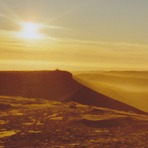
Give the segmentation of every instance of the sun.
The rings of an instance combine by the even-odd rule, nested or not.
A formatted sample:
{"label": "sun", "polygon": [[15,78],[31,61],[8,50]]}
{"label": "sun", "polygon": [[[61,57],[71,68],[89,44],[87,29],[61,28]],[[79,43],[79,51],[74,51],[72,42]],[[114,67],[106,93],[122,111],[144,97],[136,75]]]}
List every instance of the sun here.
{"label": "sun", "polygon": [[19,33],[19,36],[24,39],[31,40],[37,40],[45,38],[44,37],[44,36],[40,31],[40,30],[42,27],[42,25],[40,24],[35,23],[31,22],[22,22],[21,24],[20,22],[21,30]]}

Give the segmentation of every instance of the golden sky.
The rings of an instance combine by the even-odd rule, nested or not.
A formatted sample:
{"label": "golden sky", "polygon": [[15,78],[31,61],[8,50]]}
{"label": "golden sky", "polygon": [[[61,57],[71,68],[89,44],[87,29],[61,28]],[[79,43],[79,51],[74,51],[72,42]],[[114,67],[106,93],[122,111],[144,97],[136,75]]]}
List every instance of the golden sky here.
{"label": "golden sky", "polygon": [[0,70],[47,70],[59,68],[59,69],[74,70],[148,70],[147,66],[148,64],[148,28],[147,30],[148,22],[148,0],[80,0],[27,0],[0,0]]}

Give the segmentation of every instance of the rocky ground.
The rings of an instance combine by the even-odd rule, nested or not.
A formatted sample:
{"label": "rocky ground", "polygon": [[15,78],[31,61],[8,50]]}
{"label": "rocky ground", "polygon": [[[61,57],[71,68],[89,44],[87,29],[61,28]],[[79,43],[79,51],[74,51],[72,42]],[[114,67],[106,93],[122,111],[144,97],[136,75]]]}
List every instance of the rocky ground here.
{"label": "rocky ground", "polygon": [[0,99],[0,148],[65,148],[128,148],[146,148],[148,144],[148,116],[146,115],[135,114],[135,113],[119,111],[105,108],[83,105],[73,102],[58,102],[32,98],[11,97],[1,96]]}

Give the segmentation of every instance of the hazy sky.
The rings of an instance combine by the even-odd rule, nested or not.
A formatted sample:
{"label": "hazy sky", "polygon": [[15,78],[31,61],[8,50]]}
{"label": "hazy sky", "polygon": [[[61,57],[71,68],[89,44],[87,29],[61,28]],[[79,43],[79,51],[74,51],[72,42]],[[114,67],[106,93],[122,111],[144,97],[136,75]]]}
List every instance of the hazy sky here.
{"label": "hazy sky", "polygon": [[[69,70],[98,70],[102,69],[117,70],[123,69],[132,70],[132,69],[139,70],[148,70],[147,66],[148,64],[148,0],[0,0],[0,70],[10,70],[51,69],[59,68]],[[44,35],[44,39],[32,40],[21,38],[22,37],[17,35],[22,32],[21,22],[31,22],[35,24],[41,24],[42,26],[38,33]]]}

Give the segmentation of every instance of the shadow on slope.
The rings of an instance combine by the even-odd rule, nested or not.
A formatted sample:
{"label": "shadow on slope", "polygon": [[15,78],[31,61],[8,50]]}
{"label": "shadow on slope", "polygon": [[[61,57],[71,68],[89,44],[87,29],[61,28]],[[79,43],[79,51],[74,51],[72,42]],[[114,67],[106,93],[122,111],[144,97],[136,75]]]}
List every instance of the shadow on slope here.
{"label": "shadow on slope", "polygon": [[29,97],[40,98],[54,100],[60,101],[64,101],[68,98],[72,96],[79,88],[80,87],[78,83],[72,79],[72,74],[67,72],[56,70],[58,71],[41,71],[21,72],[0,72],[0,95],[16,96]]}
{"label": "shadow on slope", "polygon": [[56,70],[57,71],[52,71],[20,72],[0,72],[0,95],[29,97],[36,98],[40,98],[58,101],[75,101],[82,104],[92,105],[97,106],[114,109],[119,110],[136,112],[137,113],[145,113],[135,108],[120,102],[116,100],[114,100],[106,96],[96,92],[84,86],[76,81],[72,78],[72,74],[68,72]]}

